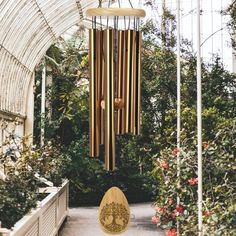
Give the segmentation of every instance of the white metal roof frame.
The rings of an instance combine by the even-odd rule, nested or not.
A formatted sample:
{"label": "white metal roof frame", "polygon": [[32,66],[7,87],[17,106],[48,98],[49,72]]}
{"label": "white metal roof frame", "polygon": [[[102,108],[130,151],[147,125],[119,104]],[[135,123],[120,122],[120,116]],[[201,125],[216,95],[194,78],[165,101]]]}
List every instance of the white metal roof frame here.
{"label": "white metal roof frame", "polygon": [[26,116],[27,107],[27,96],[30,83],[33,77],[34,69],[50,46],[56,41],[58,37],[71,27],[83,21],[85,12],[89,7],[98,7],[98,1],[92,0],[16,0],[2,0],[0,3],[0,111],[4,111],[23,116]]}

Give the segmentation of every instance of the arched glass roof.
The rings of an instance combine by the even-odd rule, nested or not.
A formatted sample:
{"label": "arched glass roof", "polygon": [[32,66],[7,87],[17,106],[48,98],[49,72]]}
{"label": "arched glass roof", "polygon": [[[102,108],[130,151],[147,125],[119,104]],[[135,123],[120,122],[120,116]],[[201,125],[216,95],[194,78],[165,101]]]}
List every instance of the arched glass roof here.
{"label": "arched glass roof", "polygon": [[[84,14],[88,7],[98,7],[98,1],[92,0],[6,0],[2,0],[0,3],[0,110],[9,112],[25,116],[27,108],[26,101],[30,82],[33,77],[34,69],[37,64],[43,56],[52,43],[56,41],[59,36],[72,26],[85,20]],[[105,5],[108,1],[103,1]]]}

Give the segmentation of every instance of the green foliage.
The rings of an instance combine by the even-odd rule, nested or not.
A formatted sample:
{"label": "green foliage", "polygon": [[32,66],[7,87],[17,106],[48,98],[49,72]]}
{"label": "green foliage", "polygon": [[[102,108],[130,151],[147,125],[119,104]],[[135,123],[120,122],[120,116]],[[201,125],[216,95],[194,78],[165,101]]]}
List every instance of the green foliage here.
{"label": "green foliage", "polygon": [[46,118],[41,125],[41,116],[40,112],[41,100],[41,80],[42,66],[39,67],[36,74],[36,88],[35,92],[36,96],[35,103],[35,117],[34,138],[36,143],[39,143],[40,137],[40,131],[42,126],[47,127],[47,131],[44,136],[48,140],[57,140],[57,142],[63,145],[68,145],[73,141],[78,139],[88,128],[88,80],[87,76],[88,68],[88,54],[86,48],[85,49],[84,37],[75,35],[77,36],[68,41],[69,42],[62,41],[55,45],[51,46],[47,53],[46,59],[47,75],[53,81],[47,85],[47,97]]}
{"label": "green foliage", "polygon": [[122,160],[123,163],[118,163],[118,166],[116,170],[112,172],[105,171],[102,161],[95,158],[90,158],[88,155],[88,136],[85,136],[77,141],[73,142],[62,151],[63,155],[65,155],[66,159],[70,159],[70,163],[67,166],[66,176],[70,181],[70,205],[76,206],[83,205],[99,204],[104,194],[110,187],[115,186],[120,187],[124,192],[130,202],[137,202],[150,200],[154,194],[152,192],[155,188],[155,180],[147,173],[141,175],[135,161],[130,156],[126,160]]}
{"label": "green foliage", "polygon": [[5,143],[3,143],[2,147],[4,151],[0,156],[0,164],[3,166],[6,177],[0,180],[0,219],[2,223],[2,227],[10,228],[20,219],[32,209],[36,207],[38,201],[41,200],[42,194],[38,194],[38,188],[45,185],[40,178],[43,178],[53,182],[55,186],[59,186],[61,184],[66,160],[61,158],[60,152],[58,148],[50,143],[39,149],[34,148],[26,143],[27,138],[20,138],[15,134],[14,129],[10,131],[8,129],[9,126],[17,126],[17,121],[9,124],[6,123],[2,126],[7,134]]}
{"label": "green foliage", "polygon": [[2,223],[2,227],[11,228],[15,222],[21,218],[33,208],[36,207],[37,200],[38,200],[37,196],[37,192],[39,184],[32,171],[28,168],[25,162],[21,159],[12,165],[9,160],[1,161],[7,168],[7,176],[5,180],[0,179],[0,218]]}
{"label": "green foliage", "polygon": [[[236,148],[235,141],[236,136],[235,119],[231,119],[227,124],[221,124],[218,132],[212,140],[207,143],[203,143],[203,192],[204,200],[203,204],[204,208],[203,212],[204,218],[204,235],[233,235],[236,233],[235,222],[235,211],[236,197],[235,183],[236,179],[235,172],[236,168],[235,161]],[[181,174],[178,180],[176,170],[177,161],[176,157],[178,150],[169,148],[162,151],[155,161],[156,165],[153,173],[160,182],[160,194],[157,199],[156,206],[158,224],[165,229],[176,227],[176,221],[179,220],[181,227],[181,235],[197,235],[197,155],[196,148],[192,145],[186,145],[181,148],[180,155],[180,164]],[[176,202],[178,192],[180,199],[179,207]],[[180,187],[178,187],[178,181],[180,182]]]}

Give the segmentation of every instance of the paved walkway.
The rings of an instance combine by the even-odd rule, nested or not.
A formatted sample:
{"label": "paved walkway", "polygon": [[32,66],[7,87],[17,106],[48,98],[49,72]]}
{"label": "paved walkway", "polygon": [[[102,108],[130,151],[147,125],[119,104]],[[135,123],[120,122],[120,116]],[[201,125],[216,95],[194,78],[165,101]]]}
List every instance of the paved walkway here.
{"label": "paved walkway", "polygon": [[[74,208],[70,209],[69,214],[68,220],[65,224],[64,227],[58,236],[103,236],[107,235],[100,229],[98,221],[98,207],[80,207],[78,208]],[[144,204],[135,204],[130,206],[131,214],[131,221],[127,231],[119,235],[126,236],[163,236],[165,235],[163,231],[159,229],[151,222],[151,218],[154,214],[154,211],[150,204],[146,203]]]}

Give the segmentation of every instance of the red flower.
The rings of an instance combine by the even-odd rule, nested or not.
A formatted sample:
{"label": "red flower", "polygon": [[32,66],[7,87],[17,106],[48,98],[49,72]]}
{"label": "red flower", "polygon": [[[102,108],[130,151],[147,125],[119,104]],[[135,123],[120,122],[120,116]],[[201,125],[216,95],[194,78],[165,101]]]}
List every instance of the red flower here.
{"label": "red flower", "polygon": [[210,217],[211,216],[211,212],[207,211],[205,211],[204,214],[205,217]]}
{"label": "red flower", "polygon": [[177,236],[177,232],[175,228],[171,229],[166,231],[166,236]]}
{"label": "red flower", "polygon": [[166,211],[166,207],[156,207],[155,210],[159,213],[164,213]]}
{"label": "red flower", "polygon": [[177,156],[180,151],[178,148],[174,148],[172,152],[173,155],[176,156]]}
{"label": "red flower", "polygon": [[183,206],[179,205],[176,207],[176,211],[182,214],[184,211],[184,210]]}
{"label": "red flower", "polygon": [[169,163],[166,161],[160,161],[160,167],[162,167],[164,169],[169,169]]}
{"label": "red flower", "polygon": [[192,185],[196,185],[198,183],[198,179],[196,178],[190,178],[188,181],[189,184]]}
{"label": "red flower", "polygon": [[206,142],[203,142],[202,146],[205,148],[208,148],[209,146],[210,145]]}
{"label": "red flower", "polygon": [[160,222],[160,217],[156,216],[153,216],[151,219],[152,223],[156,224]]}

